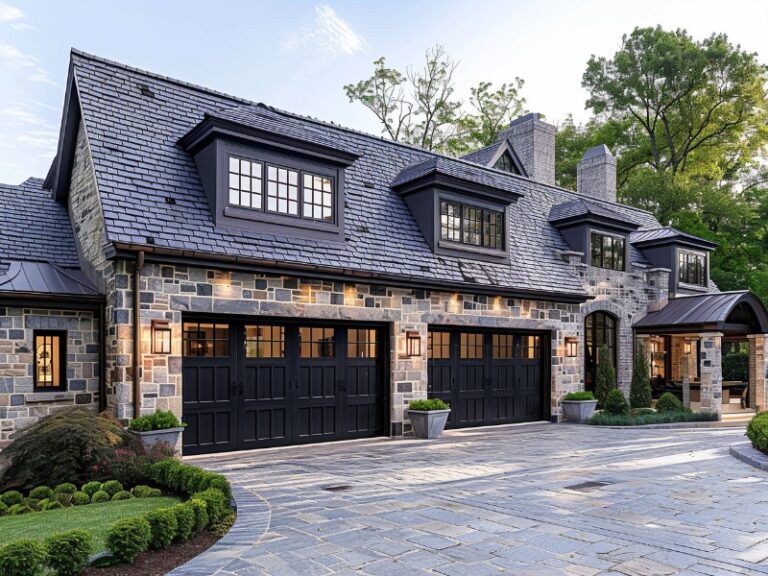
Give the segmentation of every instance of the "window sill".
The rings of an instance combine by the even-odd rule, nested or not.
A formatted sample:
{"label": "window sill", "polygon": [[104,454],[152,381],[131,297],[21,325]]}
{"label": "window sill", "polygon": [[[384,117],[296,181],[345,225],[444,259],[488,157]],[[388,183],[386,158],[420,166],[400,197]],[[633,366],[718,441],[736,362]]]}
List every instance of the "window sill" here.
{"label": "window sill", "polygon": [[30,394],[25,394],[25,404],[35,404],[50,403],[66,401],[74,401],[75,397],[74,392],[63,390],[59,391],[49,391],[51,392],[36,391]]}
{"label": "window sill", "polygon": [[440,240],[438,243],[439,248],[453,250],[457,250],[470,253],[498,258],[505,258],[507,254],[505,250],[487,248],[456,242],[445,240]]}
{"label": "window sill", "polygon": [[259,234],[267,234],[286,237],[296,237],[335,242],[343,242],[343,228],[338,224],[300,218],[300,217],[231,206],[226,206],[221,213],[216,225],[226,228],[235,228]]}

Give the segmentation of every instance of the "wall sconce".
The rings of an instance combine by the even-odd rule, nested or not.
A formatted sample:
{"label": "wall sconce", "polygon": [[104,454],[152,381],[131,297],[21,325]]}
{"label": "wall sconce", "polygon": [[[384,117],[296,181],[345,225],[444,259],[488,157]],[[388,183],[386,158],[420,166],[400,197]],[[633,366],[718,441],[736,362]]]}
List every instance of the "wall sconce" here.
{"label": "wall sconce", "polygon": [[168,320],[151,320],[152,346],[152,354],[171,354],[171,329]]}
{"label": "wall sconce", "polygon": [[659,352],[659,342],[655,340],[651,340],[650,343],[650,348],[652,353],[655,354]]}
{"label": "wall sconce", "polygon": [[418,331],[406,331],[406,356],[412,357],[422,356],[421,336]]}
{"label": "wall sconce", "polygon": [[566,357],[578,357],[578,339],[575,337],[566,337],[565,339]]}
{"label": "wall sconce", "polygon": [[690,341],[686,341],[684,344],[684,354],[686,355],[690,355],[692,351],[692,346]]}

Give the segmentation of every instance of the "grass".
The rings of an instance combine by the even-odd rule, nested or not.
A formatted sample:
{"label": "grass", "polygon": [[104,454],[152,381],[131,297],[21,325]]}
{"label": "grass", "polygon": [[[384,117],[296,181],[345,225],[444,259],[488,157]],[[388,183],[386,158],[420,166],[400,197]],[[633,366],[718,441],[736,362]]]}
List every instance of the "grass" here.
{"label": "grass", "polygon": [[605,426],[633,426],[653,424],[663,424],[679,422],[717,421],[717,414],[713,412],[697,412],[683,411],[681,412],[646,412],[628,415],[612,415],[601,412],[592,416],[588,423],[592,425]]}
{"label": "grass", "polygon": [[139,516],[154,509],[171,506],[179,502],[178,498],[164,497],[157,497],[108,502],[48,511],[35,512],[17,516],[0,516],[0,541],[4,544],[24,538],[40,540],[54,533],[79,528],[91,533],[94,539],[95,551],[101,551],[106,549],[105,541],[108,531],[115,522],[123,518]]}

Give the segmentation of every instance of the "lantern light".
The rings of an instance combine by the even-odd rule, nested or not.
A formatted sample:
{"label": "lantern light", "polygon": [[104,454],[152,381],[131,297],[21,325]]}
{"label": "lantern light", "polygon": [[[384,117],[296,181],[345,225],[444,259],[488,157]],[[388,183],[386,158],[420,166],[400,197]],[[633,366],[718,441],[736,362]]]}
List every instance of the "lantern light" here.
{"label": "lantern light", "polygon": [[578,357],[578,339],[575,337],[566,337],[565,340],[566,353],[566,357]]}
{"label": "lantern light", "polygon": [[152,343],[152,354],[171,354],[171,336],[172,332],[168,320],[156,320],[151,321]]}
{"label": "lantern light", "polygon": [[406,331],[406,355],[409,357],[416,357],[422,355],[421,340],[421,334],[417,331]]}

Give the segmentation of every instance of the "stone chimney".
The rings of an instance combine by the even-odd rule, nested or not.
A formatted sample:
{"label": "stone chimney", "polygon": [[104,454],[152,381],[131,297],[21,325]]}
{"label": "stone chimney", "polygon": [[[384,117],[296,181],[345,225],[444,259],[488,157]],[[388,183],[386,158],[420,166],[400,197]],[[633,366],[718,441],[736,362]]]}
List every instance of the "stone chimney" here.
{"label": "stone chimney", "polygon": [[616,203],[616,159],[605,144],[601,144],[586,151],[582,159],[577,166],[577,192],[583,195]]}
{"label": "stone chimney", "polygon": [[509,139],[528,176],[534,180],[548,184],[555,185],[555,142],[556,128],[542,121],[539,113],[530,113],[512,121],[509,127],[500,135]]}

